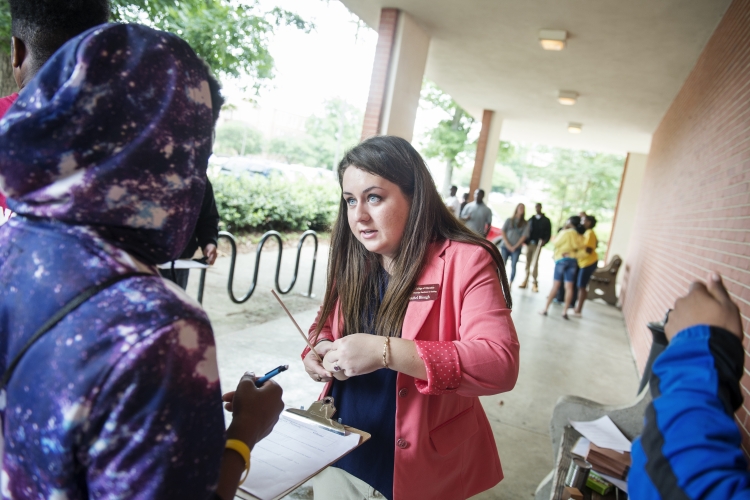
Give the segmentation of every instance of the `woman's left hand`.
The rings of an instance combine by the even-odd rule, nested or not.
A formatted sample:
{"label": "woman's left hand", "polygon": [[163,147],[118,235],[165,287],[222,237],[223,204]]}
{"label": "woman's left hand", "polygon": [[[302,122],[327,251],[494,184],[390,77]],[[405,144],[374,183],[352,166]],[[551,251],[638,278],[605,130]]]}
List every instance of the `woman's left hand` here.
{"label": "woman's left hand", "polygon": [[361,333],[356,333],[336,340],[326,356],[326,361],[334,364],[334,371],[336,366],[348,377],[362,375],[373,372],[383,367],[382,362],[382,355],[385,337]]}

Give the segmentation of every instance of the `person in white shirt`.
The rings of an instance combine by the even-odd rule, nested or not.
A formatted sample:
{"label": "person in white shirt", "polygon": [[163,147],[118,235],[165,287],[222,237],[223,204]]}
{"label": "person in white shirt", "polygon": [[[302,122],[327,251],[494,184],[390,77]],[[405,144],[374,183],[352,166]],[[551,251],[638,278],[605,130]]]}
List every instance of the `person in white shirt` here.
{"label": "person in white shirt", "polygon": [[485,193],[482,189],[475,190],[475,201],[468,203],[463,209],[461,213],[461,218],[467,227],[484,237],[488,234],[492,221],[492,214],[491,210],[483,201]]}
{"label": "person in white shirt", "polygon": [[461,210],[461,203],[457,197],[457,186],[453,185],[450,189],[450,196],[445,199],[445,205],[449,208],[456,218],[460,218]]}

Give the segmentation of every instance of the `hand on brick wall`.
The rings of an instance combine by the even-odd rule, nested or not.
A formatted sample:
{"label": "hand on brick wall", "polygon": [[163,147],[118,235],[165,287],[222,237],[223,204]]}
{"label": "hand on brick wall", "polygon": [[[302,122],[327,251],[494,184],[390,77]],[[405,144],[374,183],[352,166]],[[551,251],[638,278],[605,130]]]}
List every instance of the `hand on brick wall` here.
{"label": "hand on brick wall", "polygon": [[687,295],[677,300],[673,309],[669,314],[665,329],[666,336],[670,340],[679,332],[689,327],[703,324],[722,328],[732,333],[742,340],[742,324],[738,307],[731,299],[718,273],[711,273],[706,284],[699,282],[692,283]]}

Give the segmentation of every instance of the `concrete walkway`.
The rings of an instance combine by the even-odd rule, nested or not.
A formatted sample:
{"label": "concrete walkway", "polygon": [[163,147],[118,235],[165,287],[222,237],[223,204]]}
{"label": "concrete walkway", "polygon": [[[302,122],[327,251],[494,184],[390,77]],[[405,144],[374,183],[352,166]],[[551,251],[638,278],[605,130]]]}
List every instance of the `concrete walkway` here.
{"label": "concrete walkway", "polygon": [[[638,380],[621,313],[615,308],[598,301],[586,303],[583,318],[566,321],[560,317],[561,307],[553,305],[547,318],[538,314],[551,287],[553,264],[550,254],[542,254],[540,274],[540,293],[513,288],[514,309],[513,316],[521,344],[521,367],[518,383],[512,392],[481,399],[493,428],[506,479],[494,488],[475,497],[479,499],[531,499],[537,485],[552,468],[552,453],[548,426],[554,404],[560,396],[568,394],[585,397],[607,404],[623,404],[635,398]],[[291,369],[275,379],[283,386],[285,403],[290,406],[306,406],[316,399],[323,385],[308,378],[298,357],[305,344],[281,309],[255,313],[263,317],[277,316],[269,320],[236,328],[253,308],[268,308],[273,269],[264,266],[261,275],[263,286],[249,302],[241,306],[230,303],[225,291],[226,259],[220,259],[216,268],[211,271],[205,304],[215,328],[223,390],[231,390],[246,369],[262,373],[280,364],[289,364]],[[305,331],[314,319],[325,284],[325,249],[320,249],[315,284],[317,299],[288,296],[300,324]],[[254,255],[243,256],[245,274],[250,272]],[[310,498],[308,486],[296,494],[294,498]],[[300,284],[297,291],[307,288],[308,273]],[[267,261],[275,265],[275,252]],[[293,261],[293,255],[287,255],[285,261]],[[518,275],[524,276],[520,262]]]}
{"label": "concrete walkway", "polygon": [[[576,395],[606,404],[625,404],[635,398],[639,381],[622,316],[619,310],[598,300],[584,304],[583,318],[561,319],[562,306],[553,305],[547,317],[538,315],[551,288],[554,264],[550,253],[544,252],[540,260],[540,293],[534,294],[529,289],[521,290],[514,285],[512,292],[514,303],[512,316],[517,330],[521,347],[521,360],[519,378],[515,388],[509,393],[482,398],[482,403],[492,425],[506,478],[494,488],[473,498],[483,500],[532,498],[537,485],[553,467],[553,454],[549,433],[549,423],[554,406],[559,396]],[[525,274],[519,262],[518,283]]]}

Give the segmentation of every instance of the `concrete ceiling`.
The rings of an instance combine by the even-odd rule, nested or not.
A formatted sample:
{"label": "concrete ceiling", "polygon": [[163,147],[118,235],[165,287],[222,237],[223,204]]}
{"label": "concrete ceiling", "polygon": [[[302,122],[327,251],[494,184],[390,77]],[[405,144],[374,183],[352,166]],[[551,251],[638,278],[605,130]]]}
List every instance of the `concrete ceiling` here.
{"label": "concrete ceiling", "polygon": [[[501,139],[612,152],[648,152],[652,135],[729,5],[731,0],[342,0],[343,4],[377,31],[381,7],[394,7],[409,13],[432,37],[425,74],[475,117],[481,119],[482,109],[493,109],[504,118]],[[544,51],[537,42],[540,29],[568,30],[568,46],[561,52]],[[556,100],[559,90],[576,91],[581,95],[574,106],[562,106]],[[583,133],[574,135],[567,132],[567,122],[583,123]]]}

